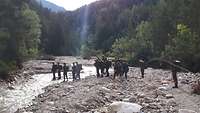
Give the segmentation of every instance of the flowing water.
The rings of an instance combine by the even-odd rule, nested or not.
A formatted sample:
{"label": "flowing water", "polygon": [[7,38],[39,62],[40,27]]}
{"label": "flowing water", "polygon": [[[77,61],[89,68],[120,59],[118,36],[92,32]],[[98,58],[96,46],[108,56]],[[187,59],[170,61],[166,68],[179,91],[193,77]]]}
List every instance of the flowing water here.
{"label": "flowing water", "polygon": [[[39,74],[32,76],[32,78],[23,84],[21,84],[16,86],[15,85],[13,90],[5,89],[0,89],[0,113],[14,113],[17,109],[31,105],[32,99],[33,99],[40,94],[44,92],[43,88],[53,84],[59,83],[63,81],[63,76],[61,80],[52,81],[52,74],[50,73],[48,74]],[[82,79],[88,76],[95,75],[96,71],[95,67],[91,66],[83,66],[83,70],[81,71],[81,75],[80,75]],[[68,73],[69,77],[69,78],[73,78],[71,76],[71,72]],[[72,81],[72,79],[68,79],[70,80],[68,81]]]}

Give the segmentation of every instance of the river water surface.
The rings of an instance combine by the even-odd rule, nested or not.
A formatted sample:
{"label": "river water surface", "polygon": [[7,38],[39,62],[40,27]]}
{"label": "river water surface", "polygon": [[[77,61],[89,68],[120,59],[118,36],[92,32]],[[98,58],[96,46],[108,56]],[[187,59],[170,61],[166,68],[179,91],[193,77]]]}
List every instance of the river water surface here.
{"label": "river water surface", "polygon": [[[33,75],[32,78],[23,84],[21,84],[16,86],[15,85],[13,90],[5,89],[0,89],[0,113],[13,113],[18,110],[17,109],[25,107],[32,104],[32,99],[33,99],[40,94],[44,92],[43,88],[47,87],[47,86],[62,82],[63,82],[63,76],[61,80],[52,81],[52,74],[50,73],[48,74],[41,74]],[[81,77],[82,79],[88,76],[95,75],[96,71],[95,67],[91,66],[83,66],[83,70],[81,72]],[[68,73],[70,79],[71,77],[71,72]],[[71,81],[72,81],[72,79],[68,80]]]}

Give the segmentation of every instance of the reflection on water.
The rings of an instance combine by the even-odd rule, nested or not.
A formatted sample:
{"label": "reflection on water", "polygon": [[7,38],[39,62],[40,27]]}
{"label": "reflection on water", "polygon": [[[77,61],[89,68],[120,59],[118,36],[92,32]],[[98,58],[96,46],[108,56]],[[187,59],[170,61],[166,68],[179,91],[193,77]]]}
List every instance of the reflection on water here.
{"label": "reflection on water", "polygon": [[[44,92],[43,88],[50,85],[62,82],[63,80],[60,80],[52,81],[52,74],[37,74],[39,75],[34,75],[30,80],[25,83],[14,87],[14,90],[4,89],[0,89],[0,113],[12,113],[16,111],[19,108],[25,107],[31,104],[32,99],[33,99],[40,94]],[[95,67],[91,66],[83,66],[83,70],[81,72],[81,78],[85,78],[86,76],[95,75],[96,72]],[[69,77],[72,78],[71,76],[71,72],[68,73]],[[63,79],[63,77],[61,78]],[[70,81],[72,81],[71,79]]]}

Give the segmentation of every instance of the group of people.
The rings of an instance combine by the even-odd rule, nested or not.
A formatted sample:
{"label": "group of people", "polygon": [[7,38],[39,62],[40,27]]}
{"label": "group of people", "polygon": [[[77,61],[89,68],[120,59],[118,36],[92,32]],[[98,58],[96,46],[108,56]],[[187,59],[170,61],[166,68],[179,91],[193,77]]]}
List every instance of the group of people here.
{"label": "group of people", "polygon": [[112,65],[112,62],[110,61],[105,57],[104,57],[101,59],[99,58],[95,60],[94,66],[96,67],[97,77],[100,78],[98,77],[103,77],[105,73],[105,69],[106,71],[106,77],[109,77],[110,73],[109,75],[109,69]]}
{"label": "group of people", "polygon": [[[99,58],[95,60],[94,66],[96,67],[97,76],[98,78],[100,77],[104,77],[105,73],[107,78],[108,77],[110,76],[109,72],[109,68],[113,67],[112,66],[112,61],[110,61],[105,57],[104,57],[101,59]],[[129,70],[128,63],[126,61],[122,60],[118,60],[120,59],[114,61],[115,63],[113,64],[114,68],[114,80],[117,75],[123,76],[124,75],[127,80],[127,74]],[[105,71],[106,69],[106,73]]]}
{"label": "group of people", "polygon": [[124,60],[116,60],[113,66],[114,66],[114,74],[113,78],[114,80],[116,76],[125,76],[126,80],[127,78],[127,74],[129,70],[129,66],[127,62]]}
{"label": "group of people", "polygon": [[[110,73],[109,75],[109,68],[113,67],[112,66],[112,61],[109,61],[107,58],[103,57],[102,59],[98,58],[95,61],[94,66],[96,67],[97,77],[103,77],[105,73],[104,72],[106,69],[106,77],[109,77]],[[116,60],[115,60],[113,64],[114,69],[114,73],[113,78],[114,80],[116,76],[125,76],[126,80],[127,78],[127,74],[129,71],[129,66],[127,62],[128,61],[118,59]],[[144,74],[146,74],[144,72],[147,67],[148,64],[143,60],[139,60],[139,65],[141,73],[141,78],[144,78]],[[172,76],[174,83],[175,84],[173,88],[178,88],[177,70],[177,68],[173,66],[172,67]],[[173,63],[177,65],[177,60],[176,62]]]}
{"label": "group of people", "polygon": [[[64,63],[62,67],[62,65],[60,65],[59,61],[56,65],[55,63],[54,61],[52,67],[51,71],[53,74],[53,80],[56,80],[56,73],[58,73],[57,75],[59,76],[57,77],[59,81],[61,78],[61,72],[63,72],[64,81],[65,81],[67,80],[68,82],[68,72],[70,71],[70,67],[65,64],[67,63]],[[82,69],[82,64],[78,64],[78,62],[73,62],[72,67],[72,73],[73,81],[76,80],[80,80],[80,72]]]}
{"label": "group of people", "polygon": [[[103,59],[97,58],[95,61],[94,65],[96,68],[97,78],[102,77],[104,77],[105,74],[107,78],[108,77],[110,76],[109,72],[109,68],[113,67],[112,66],[112,61],[110,61],[105,57],[101,58]],[[115,59],[113,65],[114,69],[114,73],[113,78],[114,80],[116,76],[125,76],[126,80],[128,78],[127,75],[127,74],[129,71],[129,66],[127,62],[128,61],[118,59],[116,61]],[[53,61],[52,70],[53,76],[53,80],[56,80],[56,73],[58,73],[58,79],[61,79],[61,72],[63,71],[64,82],[66,79],[68,82],[68,74],[66,74],[70,71],[70,67],[66,65],[66,63],[63,64],[63,66],[59,63],[55,64]],[[73,81],[76,80],[80,80],[80,73],[82,69],[82,64],[78,64],[78,62],[73,62],[73,63],[71,68]],[[177,71],[178,71],[176,67],[172,66],[172,77],[174,81],[175,86],[172,88],[178,88],[178,86]],[[147,64],[143,61],[145,60],[139,60],[141,75],[142,78],[144,78],[144,72],[147,67]],[[178,62],[177,61],[173,63],[176,65],[177,65]]]}
{"label": "group of people", "polygon": [[69,69],[68,65],[67,67],[65,62],[64,65],[65,66],[60,65],[59,61],[56,65],[53,61],[52,69],[51,70],[53,74],[53,80],[56,80],[56,71],[58,73],[57,76],[58,74],[58,79],[61,79],[61,73],[62,69],[63,71],[64,79],[66,75],[67,77],[67,73]]}
{"label": "group of people", "polygon": [[72,67],[72,73],[73,81],[76,80],[80,80],[81,78],[80,77],[80,73],[82,69],[82,64],[78,64],[78,62],[73,62]]}

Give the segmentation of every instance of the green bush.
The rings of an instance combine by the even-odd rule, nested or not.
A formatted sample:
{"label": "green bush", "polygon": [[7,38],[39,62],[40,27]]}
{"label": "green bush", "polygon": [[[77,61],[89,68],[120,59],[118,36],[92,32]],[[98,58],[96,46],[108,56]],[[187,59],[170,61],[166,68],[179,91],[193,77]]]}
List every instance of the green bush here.
{"label": "green bush", "polygon": [[6,62],[0,61],[0,76],[2,79],[6,79],[8,77],[8,73],[10,69],[9,70],[9,66],[5,63]]}
{"label": "green bush", "polygon": [[13,61],[6,61],[8,62],[0,60],[0,78],[5,79],[9,78],[9,72],[14,71],[12,70],[16,70],[16,63]]}

